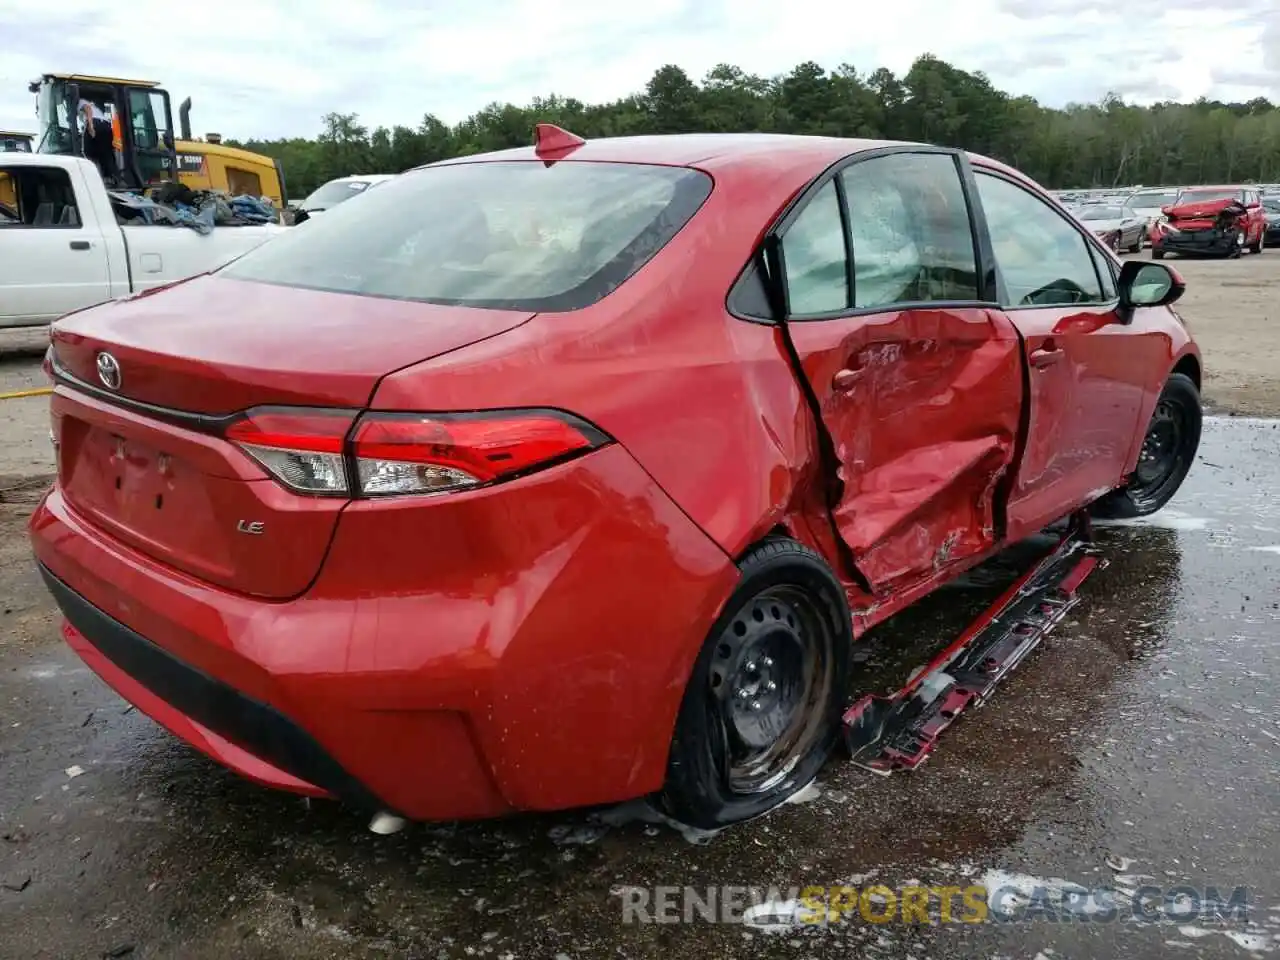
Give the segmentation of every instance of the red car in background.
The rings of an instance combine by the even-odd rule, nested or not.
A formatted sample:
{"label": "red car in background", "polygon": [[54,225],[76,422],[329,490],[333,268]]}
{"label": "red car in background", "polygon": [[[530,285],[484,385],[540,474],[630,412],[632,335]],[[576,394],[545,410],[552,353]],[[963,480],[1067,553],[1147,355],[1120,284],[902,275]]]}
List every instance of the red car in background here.
{"label": "red car in background", "polygon": [[1266,241],[1267,219],[1260,193],[1256,188],[1245,186],[1207,186],[1182,189],[1173,205],[1165,207],[1149,233],[1153,259],[1161,259],[1168,253],[1195,254],[1237,257],[1246,249],[1256,254],[1262,252]]}
{"label": "red car in background", "polygon": [[54,324],[49,358],[58,477],[29,524],[39,568],[66,617],[65,639],[114,689],[176,734],[256,782],[420,820],[596,805],[654,793],[671,816],[706,827],[761,814],[810,781],[832,749],[854,675],[850,648],[863,632],[1006,546],[1086,506],[1112,516],[1157,511],[1178,489],[1198,449],[1200,354],[1170,305],[1184,285],[1164,264],[1119,261],[1024,175],[983,157],[924,145],[769,135],[693,135],[592,141],[541,126],[536,147],[450,160],[410,172],[210,274],[70,315]]}

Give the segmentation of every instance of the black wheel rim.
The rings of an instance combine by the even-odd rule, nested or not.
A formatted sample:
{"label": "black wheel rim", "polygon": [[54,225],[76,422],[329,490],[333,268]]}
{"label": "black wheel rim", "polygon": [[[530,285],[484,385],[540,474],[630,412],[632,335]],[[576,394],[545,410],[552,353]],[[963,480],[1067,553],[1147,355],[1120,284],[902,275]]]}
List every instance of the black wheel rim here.
{"label": "black wheel rim", "polygon": [[1177,482],[1186,462],[1186,438],[1187,430],[1186,413],[1180,405],[1163,398],[1158,404],[1147,429],[1132,482],[1129,488],[1130,496],[1139,504],[1158,501],[1168,485]]}
{"label": "black wheel rim", "polygon": [[747,604],[722,632],[715,647],[708,679],[726,786],[737,795],[766,793],[783,783],[826,733],[835,674],[834,635],[827,621],[806,591],[789,585],[767,589]]}

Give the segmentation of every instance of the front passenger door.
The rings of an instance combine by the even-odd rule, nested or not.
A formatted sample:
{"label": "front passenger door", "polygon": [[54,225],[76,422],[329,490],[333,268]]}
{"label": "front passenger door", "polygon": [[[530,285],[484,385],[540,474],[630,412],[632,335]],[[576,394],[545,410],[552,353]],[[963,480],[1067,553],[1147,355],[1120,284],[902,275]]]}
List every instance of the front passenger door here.
{"label": "front passenger door", "polygon": [[1021,354],[1016,331],[1000,311],[984,300],[962,176],[964,158],[952,151],[911,148],[854,159],[817,189],[780,229],[781,260],[789,304],[787,328],[835,449],[842,491],[833,511],[834,523],[864,577],[878,595],[925,580],[994,546],[1002,526],[997,491],[1012,464],[1022,401]]}
{"label": "front passenger door", "polygon": [[1150,368],[1137,355],[1146,346],[1116,314],[1119,301],[1105,255],[1083,231],[1033,190],[1000,172],[978,169],[976,179],[1000,277],[1003,307],[1023,338],[1028,368],[1030,405],[1027,438],[1008,504],[1009,538],[1013,541],[1033,534],[1121,484],[1143,397],[1143,373]]}

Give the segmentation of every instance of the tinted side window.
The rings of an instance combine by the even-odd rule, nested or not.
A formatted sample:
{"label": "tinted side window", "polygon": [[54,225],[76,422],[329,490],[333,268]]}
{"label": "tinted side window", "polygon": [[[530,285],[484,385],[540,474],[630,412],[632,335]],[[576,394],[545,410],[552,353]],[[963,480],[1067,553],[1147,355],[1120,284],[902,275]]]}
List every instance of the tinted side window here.
{"label": "tinted side window", "polygon": [[74,190],[67,171],[56,167],[12,167],[3,171],[11,185],[16,205],[13,209],[0,208],[0,227],[55,228],[81,228]]}
{"label": "tinted side window", "polygon": [[924,301],[978,300],[978,280],[967,206],[955,158],[942,154],[895,154],[853,164],[841,173],[848,206],[854,265],[854,307],[865,308]]}
{"label": "tinted side window", "polygon": [[996,261],[1008,291],[1009,306],[1052,306],[1106,302],[1085,237],[1048,204],[1027,190],[999,177],[977,172],[978,191],[989,227]]}
{"label": "tinted side window", "polygon": [[813,197],[786,231],[781,240],[791,314],[808,315],[847,309],[849,302],[845,237],[837,194],[833,183],[828,183]]}

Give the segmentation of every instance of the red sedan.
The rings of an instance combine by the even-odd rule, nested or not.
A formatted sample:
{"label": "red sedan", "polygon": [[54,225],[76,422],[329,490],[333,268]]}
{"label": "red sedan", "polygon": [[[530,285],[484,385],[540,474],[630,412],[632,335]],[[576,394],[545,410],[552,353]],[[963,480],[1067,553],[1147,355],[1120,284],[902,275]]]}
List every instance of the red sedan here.
{"label": "red sedan", "polygon": [[852,681],[851,646],[863,632],[1004,547],[1083,507],[1127,517],[1158,510],[1182,483],[1200,441],[1199,352],[1170,305],[1184,285],[1163,263],[1121,263],[1032,181],[986,158],[921,145],[766,135],[695,135],[586,142],[544,125],[535,147],[453,160],[409,172],[207,275],[70,315],[54,324],[49,359],[58,478],[29,525],[40,569],[66,617],[65,639],[115,690],[179,736],[256,782],[420,820],[595,805],[655,793],[672,816],[706,827],[766,811],[812,778],[832,748]]}

